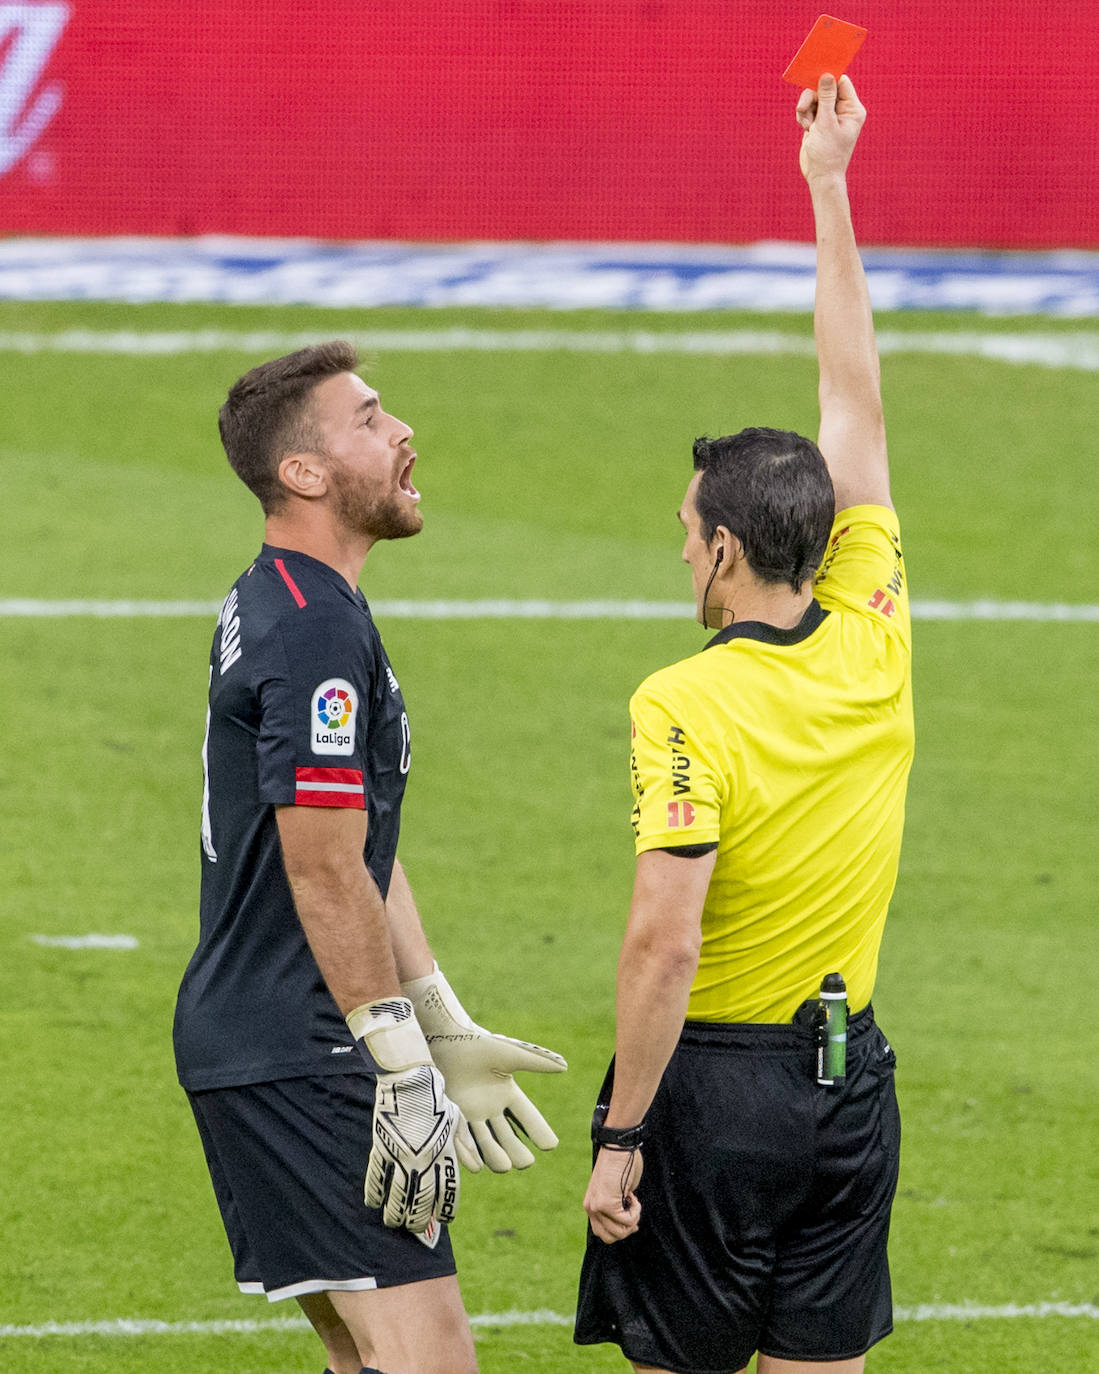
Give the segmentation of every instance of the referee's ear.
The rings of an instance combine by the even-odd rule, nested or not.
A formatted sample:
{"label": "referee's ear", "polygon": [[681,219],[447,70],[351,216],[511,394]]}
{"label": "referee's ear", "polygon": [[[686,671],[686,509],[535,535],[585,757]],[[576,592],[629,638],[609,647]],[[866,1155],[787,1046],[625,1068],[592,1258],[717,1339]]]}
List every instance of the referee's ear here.
{"label": "referee's ear", "polygon": [[318,456],[307,451],[285,455],[279,463],[278,474],[280,483],[290,494],[309,500],[316,499],[328,493],[327,472]]}
{"label": "referee's ear", "polygon": [[711,561],[715,570],[720,569],[726,572],[730,570],[737,558],[743,551],[741,543],[726,526],[720,525],[715,530],[712,541],[712,552]]}

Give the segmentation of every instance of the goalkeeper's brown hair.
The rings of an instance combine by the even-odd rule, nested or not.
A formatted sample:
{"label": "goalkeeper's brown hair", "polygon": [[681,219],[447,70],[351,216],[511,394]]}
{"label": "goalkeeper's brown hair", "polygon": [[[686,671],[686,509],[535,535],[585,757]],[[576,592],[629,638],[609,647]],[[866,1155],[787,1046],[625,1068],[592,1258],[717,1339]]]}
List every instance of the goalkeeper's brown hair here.
{"label": "goalkeeper's brown hair", "polygon": [[278,474],[279,464],[286,455],[302,451],[324,455],[323,439],[309,401],[314,387],[332,375],[355,371],[360,362],[355,348],[344,340],[335,340],[295,351],[249,370],[232,386],[218,416],[219,434],[232,469],[257,497],[265,514],[274,513],[285,501]]}

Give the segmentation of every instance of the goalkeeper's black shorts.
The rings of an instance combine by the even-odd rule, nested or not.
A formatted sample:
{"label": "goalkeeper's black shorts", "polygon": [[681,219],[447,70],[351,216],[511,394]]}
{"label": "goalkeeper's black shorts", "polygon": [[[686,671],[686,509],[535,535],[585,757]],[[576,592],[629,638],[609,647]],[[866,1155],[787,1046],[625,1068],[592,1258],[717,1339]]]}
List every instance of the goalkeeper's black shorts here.
{"label": "goalkeeper's black shorts", "polygon": [[[894,1056],[868,1008],[850,1020],[846,1085],[836,1089],[817,1086],[812,1032],[793,1026],[687,1023],[647,1117],[640,1228],[632,1237],[608,1246],[588,1232],[574,1337],[578,1344],[617,1343],[629,1360],[682,1374],[724,1374],[744,1367],[756,1350],[782,1360],[823,1361],[857,1357],[892,1330],[892,1300],[886,1251],[891,1205],[897,1182],[900,1124],[894,1089]],[[599,1100],[609,1101],[613,1062]]]}
{"label": "goalkeeper's black shorts", "polygon": [[455,1268],[447,1226],[433,1225],[434,1249],[407,1230],[385,1227],[379,1209],[365,1207],[363,1190],[372,1133],[374,1079],[357,1073],[292,1079],[188,1093],[233,1256],[235,1276],[241,1291],[263,1293],[272,1301],[311,1292],[389,1287],[454,1274]]}

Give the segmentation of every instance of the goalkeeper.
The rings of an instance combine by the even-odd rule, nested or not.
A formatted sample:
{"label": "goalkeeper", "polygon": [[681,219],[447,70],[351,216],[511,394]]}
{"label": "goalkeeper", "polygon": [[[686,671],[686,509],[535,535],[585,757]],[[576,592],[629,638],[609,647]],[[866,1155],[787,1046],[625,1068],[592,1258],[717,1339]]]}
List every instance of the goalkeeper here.
{"label": "goalkeeper", "polygon": [[377,394],[357,375],[354,349],[334,341],[257,366],[234,385],[220,414],[221,435],[231,466],[259,499],[265,515],[265,543],[225,600],[213,638],[204,762],[200,934],[177,999],[174,1036],[178,1073],[195,1115],[241,1290],[297,1300],[325,1345],[330,1374],[474,1374],[477,1366],[448,1233],[459,1199],[459,1166],[503,1172],[535,1162],[526,1141],[551,1150],[557,1137],[515,1082],[514,1071],[560,1072],[566,1063],[550,1050],[492,1034],[471,1021],[434,961],[396,851],[402,799],[411,762],[410,727],[401,691],[357,581],[373,543],[415,535],[422,525],[409,426],[384,411]]}

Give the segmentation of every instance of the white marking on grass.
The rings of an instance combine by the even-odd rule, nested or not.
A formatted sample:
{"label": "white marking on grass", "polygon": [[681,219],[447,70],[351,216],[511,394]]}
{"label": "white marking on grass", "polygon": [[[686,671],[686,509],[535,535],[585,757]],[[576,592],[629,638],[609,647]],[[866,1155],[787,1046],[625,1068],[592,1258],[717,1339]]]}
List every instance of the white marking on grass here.
{"label": "white marking on grass", "polygon": [[[197,1321],[169,1321],[150,1319],[123,1319],[72,1323],[50,1322],[32,1325],[0,1325],[0,1339],[23,1337],[35,1339],[50,1337],[123,1337],[157,1335],[216,1335],[281,1333],[311,1330],[309,1323],[302,1317]],[[903,1322],[961,1322],[1059,1318],[1099,1320],[1099,1305],[1089,1303],[1041,1302],[1029,1304],[984,1305],[973,1303],[951,1304],[927,1304],[894,1308],[894,1319]],[[543,1309],[473,1315],[470,1319],[472,1328],[506,1328],[520,1326],[572,1327],[574,1316]]]}
{"label": "white marking on grass", "polygon": [[470,1323],[474,1329],[485,1327],[545,1326],[556,1326],[571,1327],[574,1323],[574,1315],[557,1313],[547,1309],[538,1309],[530,1311],[511,1310],[497,1314],[488,1313],[471,1316]]}
{"label": "white marking on grass", "polygon": [[619,601],[607,600],[573,601],[488,599],[464,601],[460,600],[396,600],[371,602],[372,611],[381,618],[421,618],[434,620],[495,619],[581,620],[598,619],[691,619],[695,608],[689,603],[654,601]]}
{"label": "white marking on grass", "polygon": [[139,948],[138,938],[124,934],[92,934],[77,936],[49,936],[41,934],[31,934],[30,939],[33,943],[43,946],[70,949],[83,949],[87,948],[129,950]]}
{"label": "white marking on grass", "polygon": [[923,1304],[913,1307],[899,1307],[894,1309],[894,1318],[903,1321],[956,1321],[967,1322],[977,1320],[1044,1319],[1052,1317],[1099,1320],[1099,1305],[1092,1303],[1046,1302],[1026,1304],[984,1305],[969,1302],[960,1304]]}
{"label": "white marking on grass", "polygon": [[222,603],[218,601],[69,600],[52,600],[13,598],[0,601],[0,616],[36,618],[71,617],[116,618],[137,618],[145,616],[161,618],[196,617],[219,613]]}
{"label": "white marking on grass", "polygon": [[[774,355],[815,356],[815,344],[811,336],[780,331],[732,330],[505,330],[455,326],[450,328],[361,331],[238,331],[213,329],[154,331],[72,329],[53,332],[0,331],[0,351],[29,354],[59,353],[161,356],[209,352],[280,353],[325,341],[340,332],[366,352],[407,351],[555,352],[697,356]],[[878,351],[884,355],[919,354],[974,357],[1011,364],[1099,372],[1099,333],[1092,331],[1044,332],[883,330],[878,336]]]}
{"label": "white marking on grass", "polygon": [[124,1337],[154,1335],[219,1335],[293,1331],[310,1328],[309,1323],[303,1318],[286,1318],[197,1321],[168,1321],[152,1319],[122,1319],[82,1322],[50,1322],[24,1326],[8,1325],[0,1326],[0,1339],[22,1337],[41,1339],[48,1337]]}
{"label": "white marking on grass", "polygon": [[1094,622],[1099,620],[1099,605],[1091,604],[1004,602],[983,599],[969,602],[929,601],[913,601],[912,606],[912,618],[924,620],[958,620]]}
{"label": "white marking on grass", "polygon": [[[482,600],[421,600],[403,599],[371,601],[372,612],[380,618],[441,620],[512,619],[559,620],[691,620],[695,607],[685,602],[614,600],[571,601],[490,599]],[[48,618],[69,617],[96,618],[176,618],[216,616],[222,607],[222,601],[54,600],[12,598],[0,600],[0,617]],[[918,600],[912,603],[912,617],[918,620],[1072,622],[1099,622],[1099,604],[1075,603],[1038,603],[981,599],[972,601]]]}

